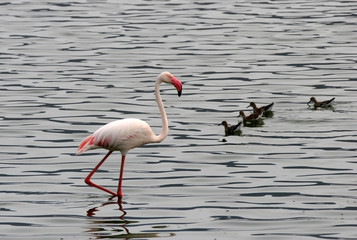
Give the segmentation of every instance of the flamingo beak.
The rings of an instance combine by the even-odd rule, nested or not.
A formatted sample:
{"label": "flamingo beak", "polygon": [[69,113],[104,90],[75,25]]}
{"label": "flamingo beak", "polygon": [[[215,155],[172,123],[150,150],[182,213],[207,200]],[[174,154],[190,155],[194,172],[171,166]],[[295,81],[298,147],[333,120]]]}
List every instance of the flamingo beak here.
{"label": "flamingo beak", "polygon": [[182,93],[182,86],[181,88],[178,92],[178,96],[180,97]]}
{"label": "flamingo beak", "polygon": [[177,90],[179,98],[181,96],[182,90],[182,84],[178,79],[173,76],[171,78],[172,85],[173,84]]}

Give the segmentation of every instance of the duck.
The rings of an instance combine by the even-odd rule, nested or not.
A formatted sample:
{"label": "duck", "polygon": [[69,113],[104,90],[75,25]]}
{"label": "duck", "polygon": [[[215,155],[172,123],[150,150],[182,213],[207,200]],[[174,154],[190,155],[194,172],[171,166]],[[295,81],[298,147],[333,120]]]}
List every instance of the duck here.
{"label": "duck", "polygon": [[247,107],[251,107],[253,108],[253,112],[256,112],[263,111],[263,116],[267,118],[269,118],[273,117],[274,114],[273,114],[272,110],[274,103],[273,101],[272,103],[265,106],[263,106],[258,108],[255,103],[256,102],[252,102],[246,107],[249,108]]}
{"label": "duck", "polygon": [[259,108],[256,106],[255,102],[251,102],[247,107],[248,109],[248,107],[252,107],[253,108],[253,112],[255,112],[264,111],[262,112],[272,111],[272,110],[274,103],[273,101],[271,104],[264,106],[263,106]]}
{"label": "duck", "polygon": [[263,114],[263,111],[259,110],[259,111],[251,114],[247,116],[245,115],[244,111],[240,111],[239,114],[238,118],[241,117],[243,118],[243,125],[246,127],[260,127],[264,125],[264,122],[262,118],[261,118]]}
{"label": "duck", "polygon": [[325,108],[330,107],[332,106],[332,102],[336,99],[335,98],[334,96],[332,99],[319,102],[320,101],[317,101],[315,97],[311,97],[309,102],[307,104],[309,107],[311,102],[312,103],[314,104],[314,108],[319,108],[317,107]]}
{"label": "duck", "polygon": [[225,130],[225,136],[234,135],[241,135],[242,131],[241,133],[242,121],[238,122],[238,124],[234,125],[230,125],[226,122],[228,121],[223,121],[218,125],[223,125]]}
{"label": "duck", "polygon": [[238,117],[242,117],[243,119],[243,121],[252,121],[260,119],[263,113],[263,112],[264,111],[260,110],[256,112],[254,112],[251,114],[247,116],[245,115],[244,111],[240,111]]}

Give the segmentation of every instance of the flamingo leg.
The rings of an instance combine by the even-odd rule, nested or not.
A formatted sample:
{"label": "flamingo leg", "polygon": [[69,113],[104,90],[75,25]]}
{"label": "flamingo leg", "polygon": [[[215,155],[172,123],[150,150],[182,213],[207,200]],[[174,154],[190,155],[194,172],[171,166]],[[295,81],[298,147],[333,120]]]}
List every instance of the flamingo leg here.
{"label": "flamingo leg", "polygon": [[125,155],[122,155],[121,163],[120,174],[119,179],[117,192],[117,196],[121,199],[123,196],[121,188],[122,188],[122,184],[123,172],[125,159]]}
{"label": "flamingo leg", "polygon": [[112,152],[113,151],[109,151],[104,157],[96,166],[85,179],[85,183],[91,186],[99,189],[108,193],[112,195],[117,196],[117,194],[103,187],[96,184],[95,184],[90,180],[93,175],[99,168],[103,163],[109,156]]}

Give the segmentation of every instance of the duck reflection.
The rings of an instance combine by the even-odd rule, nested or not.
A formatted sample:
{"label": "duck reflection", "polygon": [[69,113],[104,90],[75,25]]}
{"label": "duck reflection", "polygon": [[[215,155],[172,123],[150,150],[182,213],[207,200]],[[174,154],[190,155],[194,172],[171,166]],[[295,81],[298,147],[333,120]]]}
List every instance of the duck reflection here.
{"label": "duck reflection", "polygon": [[[129,230],[130,226],[134,227],[138,225],[139,221],[128,220],[124,217],[128,214],[123,208],[122,202],[119,200],[113,200],[111,197],[108,202],[103,203],[96,207],[90,208],[87,212],[87,216],[89,217],[91,225],[87,231],[93,235],[95,239],[114,238],[126,239],[139,238],[145,238],[162,237],[161,233],[146,232],[144,233],[131,233]],[[114,210],[109,212],[114,213],[109,216],[101,217],[95,216],[101,211],[102,211],[109,206],[114,206]],[[173,236],[173,233],[164,234],[167,236]]]}

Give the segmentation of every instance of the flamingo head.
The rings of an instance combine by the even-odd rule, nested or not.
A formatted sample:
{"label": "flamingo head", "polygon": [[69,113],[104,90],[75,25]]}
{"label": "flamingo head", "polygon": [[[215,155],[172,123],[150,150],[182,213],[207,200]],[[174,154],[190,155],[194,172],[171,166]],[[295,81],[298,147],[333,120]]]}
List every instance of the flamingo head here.
{"label": "flamingo head", "polygon": [[168,72],[162,72],[159,76],[160,81],[163,82],[174,85],[177,90],[179,98],[181,96],[182,90],[182,83],[175,77],[170,73]]}

